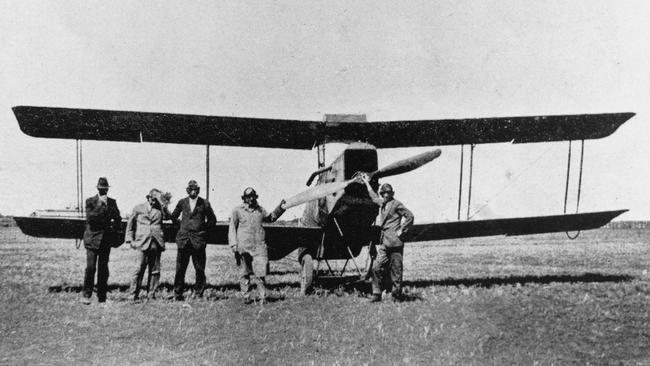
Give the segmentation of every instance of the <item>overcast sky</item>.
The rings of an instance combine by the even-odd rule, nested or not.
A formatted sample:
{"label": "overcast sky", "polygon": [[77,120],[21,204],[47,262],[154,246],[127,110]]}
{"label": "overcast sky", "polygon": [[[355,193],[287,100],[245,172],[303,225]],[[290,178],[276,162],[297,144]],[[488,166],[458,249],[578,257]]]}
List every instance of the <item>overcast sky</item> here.
{"label": "overcast sky", "polygon": [[[497,1],[378,1],[358,2],[259,1],[205,2],[119,1],[0,1],[0,214],[24,215],[38,209],[61,208],[75,203],[75,141],[34,138],[22,134],[10,107],[25,105],[317,120],[325,113],[366,113],[370,121],[617,112],[638,113],[609,138],[586,141],[580,211],[631,209],[621,219],[650,219],[649,177],[650,97],[650,1]],[[496,144],[476,146],[471,214],[475,218],[562,214],[568,142],[524,145]],[[147,143],[139,144],[84,141],[84,197],[94,194],[98,176],[107,176],[112,186],[109,195],[115,197],[124,215],[142,200],[149,189],[155,186],[181,198],[188,180],[196,178],[205,189],[205,147]],[[220,219],[226,219],[246,185],[258,189],[261,203],[270,210],[282,199],[305,189],[304,182],[316,165],[316,151],[211,147],[210,199]],[[441,158],[417,171],[388,179],[395,186],[396,196],[415,212],[416,222],[456,220],[457,211],[460,146],[444,147]],[[380,166],[422,152],[424,148],[379,150]],[[575,212],[578,170],[579,144],[575,144],[569,207]],[[336,157],[342,145],[327,146],[328,162]],[[301,207],[288,211],[286,219],[301,215]],[[463,217],[467,209],[465,186]]]}

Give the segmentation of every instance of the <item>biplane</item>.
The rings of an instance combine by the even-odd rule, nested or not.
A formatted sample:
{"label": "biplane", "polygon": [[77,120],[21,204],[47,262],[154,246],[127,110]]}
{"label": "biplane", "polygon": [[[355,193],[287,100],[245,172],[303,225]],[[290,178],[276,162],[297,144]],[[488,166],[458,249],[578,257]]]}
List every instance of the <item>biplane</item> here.
{"label": "biplane", "polygon": [[[307,190],[285,200],[288,207],[305,204],[302,218],[296,222],[265,224],[270,260],[280,259],[297,250],[301,269],[301,292],[305,293],[320,275],[320,264],[325,263],[332,274],[329,260],[341,260],[352,261],[361,275],[361,271],[354,260],[372,241],[377,232],[373,225],[379,208],[369,197],[365,187],[354,177],[362,171],[372,177],[371,184],[375,189],[380,179],[416,169],[438,157],[441,150],[434,150],[378,168],[377,149],[418,146],[469,145],[472,153],[475,144],[502,143],[524,143],[562,141],[581,141],[609,136],[635,113],[617,113],[515,117],[367,122],[365,115],[326,115],[323,121],[309,121],[85,109],[17,106],[13,110],[22,131],[33,137],[61,139],[168,143],[205,145],[208,150],[211,145],[317,150],[318,166],[307,179]],[[617,210],[566,214],[559,215],[460,221],[440,223],[416,223],[404,239],[409,242],[497,235],[521,235],[554,232],[573,232],[601,227],[627,210]],[[39,237],[81,239],[84,229],[84,217],[51,217],[35,215],[14,218],[24,234]],[[227,245],[228,223],[220,221],[209,233],[208,243]],[[325,166],[325,146],[329,143],[348,143],[342,154]],[[164,226],[166,241],[173,241],[176,228],[170,222]],[[206,154],[206,168],[209,173],[209,154]],[[462,195],[462,173],[459,191]]]}

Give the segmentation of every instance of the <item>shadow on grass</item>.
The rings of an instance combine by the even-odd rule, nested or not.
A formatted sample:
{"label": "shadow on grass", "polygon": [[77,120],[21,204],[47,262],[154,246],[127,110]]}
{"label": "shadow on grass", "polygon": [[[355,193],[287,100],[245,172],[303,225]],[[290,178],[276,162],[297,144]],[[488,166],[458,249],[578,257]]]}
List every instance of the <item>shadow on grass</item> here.
{"label": "shadow on grass", "polygon": [[[496,286],[509,286],[533,284],[566,283],[593,283],[616,282],[628,282],[634,279],[634,276],[624,275],[610,275],[595,273],[587,273],[580,275],[509,276],[505,277],[470,278],[464,279],[449,278],[441,280],[426,280],[404,281],[402,284],[404,288],[425,288],[437,286],[448,287],[456,287],[460,286],[471,287],[490,288]],[[315,291],[316,294],[333,293],[340,296],[344,293],[352,294],[355,293],[361,296],[367,296],[372,292],[370,282],[362,280],[354,280],[354,276],[341,279],[330,279],[327,281],[319,281]],[[422,297],[417,293],[405,293],[403,301],[411,301],[422,300]]]}
{"label": "shadow on grass", "polygon": [[[489,288],[496,286],[509,286],[533,284],[566,283],[592,283],[615,282],[627,282],[633,280],[634,276],[624,275],[611,275],[595,273],[586,273],[581,275],[508,276],[508,277],[466,278],[465,279],[451,278],[439,280],[426,280],[404,281],[402,287],[425,288],[436,286],[453,287],[459,286]],[[334,278],[319,278],[315,284],[313,294],[320,296],[333,294],[339,296],[345,294],[366,297],[372,292],[370,282],[354,275]],[[80,285],[60,285],[48,287],[48,293],[80,293],[84,287]],[[219,285],[207,284],[204,289],[215,292],[239,291],[239,283],[227,283]],[[281,282],[266,285],[268,289],[273,290],[292,288],[297,288],[301,285],[297,282]],[[109,292],[129,293],[129,284],[109,284]],[[423,300],[418,293],[407,293],[402,301],[412,301]],[[173,294],[173,283],[163,282],[160,286],[160,290]],[[185,291],[190,290],[194,287],[190,284],[186,284]],[[147,290],[145,285],[142,290]]]}
{"label": "shadow on grass", "polygon": [[[63,292],[70,293],[81,293],[83,289],[83,285],[59,285],[48,287],[48,293],[59,293]],[[228,283],[220,285],[206,284],[205,290],[212,290],[220,292],[231,291],[239,291],[239,283]],[[121,292],[125,293],[129,292],[129,284],[108,284],[108,292]],[[267,284],[266,287],[272,290],[290,287],[295,289],[301,285],[298,283],[275,283],[273,284]],[[159,286],[159,290],[164,291],[173,292],[174,288],[174,284],[167,282],[162,282]],[[193,284],[187,284],[186,282],[185,289],[186,291],[194,288]],[[145,283],[142,289],[146,291],[147,287]]]}
{"label": "shadow on grass", "polygon": [[451,278],[440,280],[426,280],[404,281],[404,286],[410,286],[418,288],[422,288],[434,286],[460,286],[489,288],[494,286],[515,285],[561,283],[592,283],[615,282],[628,282],[635,278],[629,275],[610,275],[595,273],[586,273],[581,275],[568,275],[520,276],[496,277],[459,279]]}

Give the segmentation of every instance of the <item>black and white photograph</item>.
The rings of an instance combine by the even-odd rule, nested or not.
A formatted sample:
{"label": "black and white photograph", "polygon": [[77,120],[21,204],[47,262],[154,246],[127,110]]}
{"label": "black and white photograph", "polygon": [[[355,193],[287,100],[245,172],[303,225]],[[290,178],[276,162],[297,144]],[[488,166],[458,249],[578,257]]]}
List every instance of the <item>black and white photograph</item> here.
{"label": "black and white photograph", "polygon": [[0,365],[650,365],[650,103],[650,3],[645,1],[569,0],[323,1],[73,1],[0,0]]}

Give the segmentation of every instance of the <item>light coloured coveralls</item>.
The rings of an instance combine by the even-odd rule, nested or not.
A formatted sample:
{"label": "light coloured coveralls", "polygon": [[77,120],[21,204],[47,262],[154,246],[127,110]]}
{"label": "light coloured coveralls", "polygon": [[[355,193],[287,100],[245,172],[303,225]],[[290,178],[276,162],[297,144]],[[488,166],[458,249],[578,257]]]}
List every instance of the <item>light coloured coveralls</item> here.
{"label": "light coloured coveralls", "polygon": [[268,273],[268,252],[265,240],[265,231],[261,223],[276,221],[284,211],[278,208],[270,214],[261,206],[250,207],[246,204],[242,204],[233,210],[229,226],[229,246],[240,255],[242,259],[240,269],[240,289],[245,298],[250,297],[249,288],[252,274],[258,288],[260,299],[266,299],[266,294],[265,277]]}

